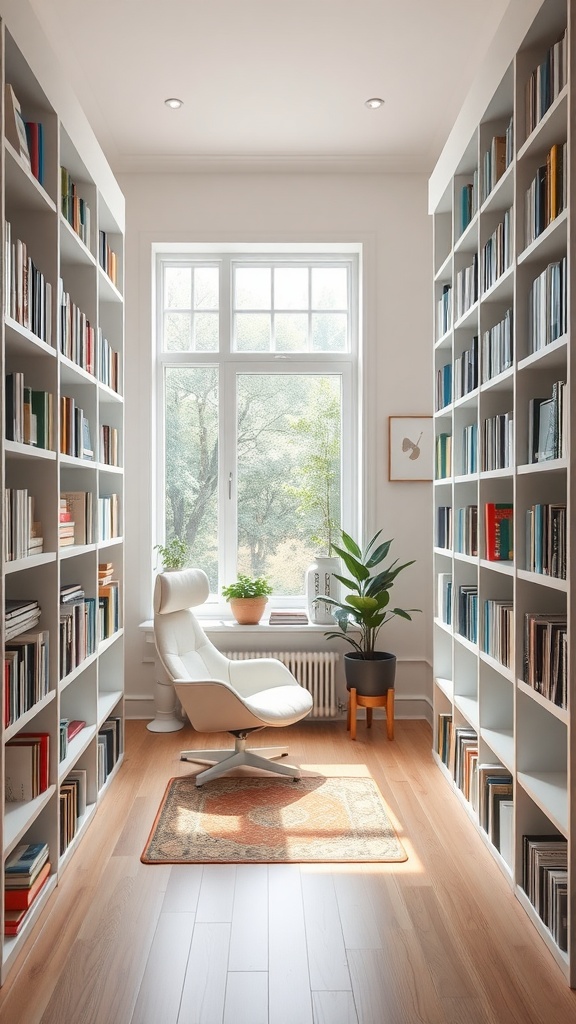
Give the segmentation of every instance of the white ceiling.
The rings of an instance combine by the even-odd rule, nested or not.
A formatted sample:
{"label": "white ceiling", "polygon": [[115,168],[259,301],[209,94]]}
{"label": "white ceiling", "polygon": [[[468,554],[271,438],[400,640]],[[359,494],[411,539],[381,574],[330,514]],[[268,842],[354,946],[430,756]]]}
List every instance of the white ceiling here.
{"label": "white ceiling", "polygon": [[[112,166],[115,171],[256,168],[260,169],[431,170],[509,0],[30,0]],[[376,111],[365,108],[364,101],[371,96],[383,96],[386,105]],[[172,95],[184,100],[181,110],[170,111],[162,101]]]}

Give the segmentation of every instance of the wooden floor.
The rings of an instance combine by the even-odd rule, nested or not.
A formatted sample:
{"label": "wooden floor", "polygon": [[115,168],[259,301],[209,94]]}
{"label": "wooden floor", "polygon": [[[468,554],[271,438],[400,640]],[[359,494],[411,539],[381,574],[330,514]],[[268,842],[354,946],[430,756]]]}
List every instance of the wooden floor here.
{"label": "wooden floor", "polygon": [[[277,865],[143,866],[139,858],[168,779],[191,770],[179,760],[179,748],[219,745],[216,737],[198,737],[189,729],[170,735],[150,734],[141,722],[128,723],[126,760],[38,923],[26,949],[0,993],[0,1024],[337,1024],[562,1024],[576,1021],[576,999],[431,758],[429,726],[421,722],[397,722],[395,741],[388,741],[381,720],[368,732],[359,721],[357,742],[350,741],[343,723],[307,723],[274,733],[274,741],[289,743],[291,759],[306,765],[365,763],[383,792],[410,858],[406,863],[383,865]],[[261,743],[271,742],[270,733],[262,733]]]}

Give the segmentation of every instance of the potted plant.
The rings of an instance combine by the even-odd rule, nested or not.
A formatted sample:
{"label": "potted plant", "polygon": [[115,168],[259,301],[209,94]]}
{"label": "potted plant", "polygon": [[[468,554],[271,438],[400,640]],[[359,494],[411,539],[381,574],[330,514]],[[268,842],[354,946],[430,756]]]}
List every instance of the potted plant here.
{"label": "potted plant", "polygon": [[398,565],[397,559],[386,568],[375,571],[388,556],[392,540],[376,544],[381,534],[380,529],[363,549],[346,533],[342,531],[342,547],[332,545],[348,571],[349,577],[341,576],[337,577],[349,592],[342,602],[325,596],[322,600],[331,606],[333,616],[341,632],[325,633],[328,639],[342,638],[354,648],[344,656],[347,687],[356,689],[358,694],[364,696],[380,696],[395,685],[396,655],[376,649],[376,641],[383,626],[396,616],[411,620],[411,614],[421,609],[390,608],[390,591],[399,573],[412,564],[414,560]]}
{"label": "potted plant", "polygon": [[158,552],[164,569],[169,571],[182,569],[186,567],[189,557],[189,546],[183,540],[178,537],[173,537],[164,545],[159,544],[155,545],[154,550]]}
{"label": "potted plant", "polygon": [[248,625],[257,625],[262,617],[267,601],[268,596],[272,593],[272,588],[268,581],[265,577],[251,578],[244,574],[239,573],[235,582],[222,588],[222,594],[229,602],[233,614],[239,624]]}

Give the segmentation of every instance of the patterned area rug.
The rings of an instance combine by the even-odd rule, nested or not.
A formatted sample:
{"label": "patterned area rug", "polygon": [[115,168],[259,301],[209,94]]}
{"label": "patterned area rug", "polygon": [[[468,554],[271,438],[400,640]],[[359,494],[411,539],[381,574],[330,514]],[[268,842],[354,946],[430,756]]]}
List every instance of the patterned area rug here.
{"label": "patterned area rug", "polygon": [[378,788],[371,778],[340,778],[304,777],[299,780],[239,777],[219,778],[198,789],[193,776],[173,778],[169,783],[141,859],[146,864],[176,863],[373,862],[405,861],[407,857],[390,820]]}

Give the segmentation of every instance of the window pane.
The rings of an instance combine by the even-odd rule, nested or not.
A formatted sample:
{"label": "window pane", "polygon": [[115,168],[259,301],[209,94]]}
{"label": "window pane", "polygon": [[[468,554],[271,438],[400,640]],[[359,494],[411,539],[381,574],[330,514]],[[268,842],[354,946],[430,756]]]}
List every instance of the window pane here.
{"label": "window pane", "polygon": [[269,267],[261,268],[235,268],[235,309],[271,309],[271,271]]}
{"label": "window pane", "polygon": [[219,347],[219,317],[218,313],[196,313],[194,316],[194,329],[195,351],[217,352]]}
{"label": "window pane", "polygon": [[186,541],[190,547],[190,564],[202,568],[208,574],[212,592],[218,591],[218,528],[217,505],[218,463],[218,371],[216,367],[189,368],[167,368],[165,376],[165,536],[167,541],[176,536]]}
{"label": "window pane", "polygon": [[252,352],[269,351],[271,343],[271,318],[269,314],[238,313],[235,318],[235,346],[237,351]]}
{"label": "window pane", "polygon": [[312,268],[312,309],[337,309],[344,310],[348,308],[347,287],[347,270],[343,268]]}
{"label": "window pane", "polygon": [[277,351],[308,351],[308,314],[299,314],[276,313],[274,319],[275,347]]}
{"label": "window pane", "polygon": [[194,274],[194,309],[217,310],[219,306],[219,272],[217,267],[196,267]]}
{"label": "window pane", "polygon": [[312,314],[312,324],[311,328],[312,338],[312,347],[314,351],[323,351],[327,352],[346,351],[348,347],[347,340],[347,325],[348,319],[346,314],[336,313],[317,314]]}
{"label": "window pane", "polygon": [[301,310],[308,309],[309,304],[308,285],[309,276],[307,268],[277,268],[274,272],[274,305],[276,309],[297,309]]}
{"label": "window pane", "polygon": [[191,350],[193,346],[192,339],[192,322],[191,313],[165,313],[164,318],[164,325],[163,348],[168,351],[187,351]]}
{"label": "window pane", "polygon": [[242,374],[237,377],[238,411],[238,571],[253,575],[267,575],[277,596],[303,594],[305,573],[315,554],[328,552],[330,540],[338,538],[341,515],[341,380],[339,375],[269,374]]}
{"label": "window pane", "polygon": [[191,309],[192,279],[192,272],[190,267],[166,267],[164,278],[164,302],[166,308]]}

